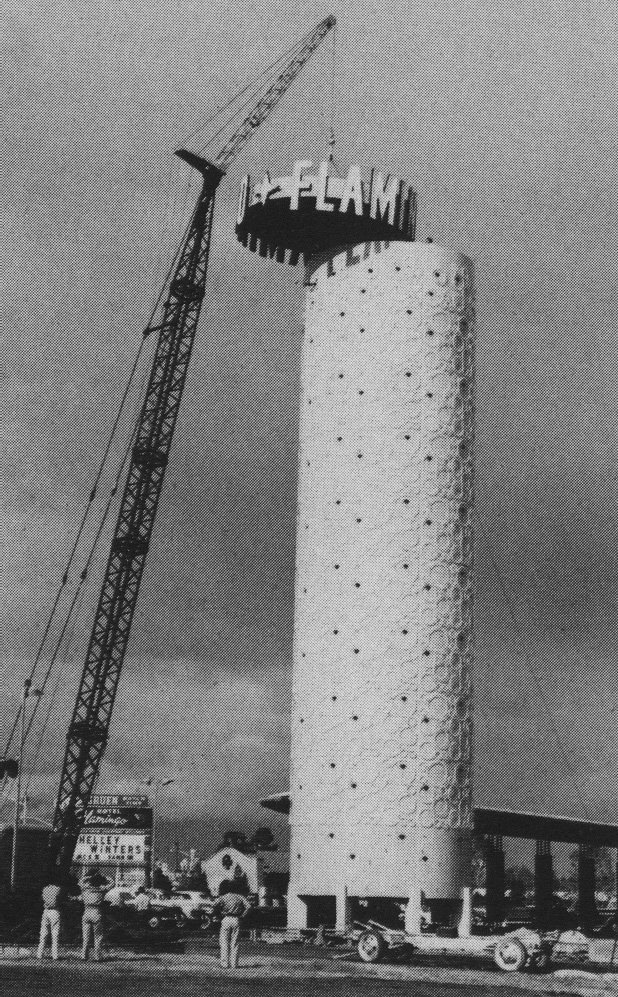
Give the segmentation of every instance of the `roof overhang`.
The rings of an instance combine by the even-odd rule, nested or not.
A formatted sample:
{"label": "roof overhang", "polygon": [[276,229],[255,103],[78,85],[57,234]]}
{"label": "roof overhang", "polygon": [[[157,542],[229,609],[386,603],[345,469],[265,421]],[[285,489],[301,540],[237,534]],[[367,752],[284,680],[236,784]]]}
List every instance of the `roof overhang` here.
{"label": "roof overhang", "polygon": [[[482,808],[474,808],[474,832],[479,835],[491,835],[599,846],[618,847],[618,825],[601,823],[575,818],[554,815]],[[289,793],[277,793],[260,801],[262,806],[277,813],[290,814],[290,800]]]}
{"label": "roof overhang", "polygon": [[542,840],[599,846],[618,847],[618,825],[599,823],[581,819],[562,816],[476,808],[474,812],[474,827],[477,834],[495,835]]}

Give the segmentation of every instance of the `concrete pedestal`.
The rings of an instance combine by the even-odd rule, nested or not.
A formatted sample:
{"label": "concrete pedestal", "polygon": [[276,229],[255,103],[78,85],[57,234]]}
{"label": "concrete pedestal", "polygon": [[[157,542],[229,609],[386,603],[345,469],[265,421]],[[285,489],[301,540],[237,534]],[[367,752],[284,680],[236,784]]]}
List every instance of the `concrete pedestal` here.
{"label": "concrete pedestal", "polygon": [[291,895],[333,896],[340,882],[352,897],[418,896],[461,903],[462,889],[470,886],[471,778],[472,540],[473,325],[471,263],[464,256],[432,245],[397,242],[386,244],[362,244],[312,258],[307,278],[306,331],[303,345],[293,691],[291,790]]}

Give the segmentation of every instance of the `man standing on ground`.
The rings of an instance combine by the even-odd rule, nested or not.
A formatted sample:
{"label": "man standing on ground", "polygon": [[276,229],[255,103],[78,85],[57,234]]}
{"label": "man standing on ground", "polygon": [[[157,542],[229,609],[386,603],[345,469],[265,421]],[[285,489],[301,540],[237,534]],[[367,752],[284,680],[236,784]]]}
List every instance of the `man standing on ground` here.
{"label": "man standing on ground", "polygon": [[229,880],[224,880],[219,887],[219,896],[214,905],[214,909],[221,912],[222,918],[220,929],[220,959],[222,968],[236,968],[238,964],[240,929],[241,920],[251,908],[249,901],[242,893],[236,892],[233,884]]}
{"label": "man standing on ground", "polygon": [[83,878],[80,884],[84,906],[84,911],[82,919],[82,936],[83,940],[82,953],[83,961],[87,960],[92,940],[94,944],[94,961],[100,961],[104,934],[103,905],[105,894],[111,884],[100,874],[98,869],[94,866]]}
{"label": "man standing on ground", "polygon": [[59,955],[59,940],[61,925],[60,903],[61,899],[61,888],[55,880],[51,879],[49,883],[42,890],[43,910],[40,931],[40,938],[37,955],[40,961],[43,957],[46,945],[48,933],[50,934],[52,959],[57,962]]}

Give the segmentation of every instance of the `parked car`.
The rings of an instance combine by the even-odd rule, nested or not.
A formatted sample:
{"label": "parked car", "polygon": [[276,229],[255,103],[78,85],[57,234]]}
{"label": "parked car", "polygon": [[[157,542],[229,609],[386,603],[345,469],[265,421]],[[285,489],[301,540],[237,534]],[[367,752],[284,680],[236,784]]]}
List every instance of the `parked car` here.
{"label": "parked car", "polygon": [[190,918],[199,916],[200,912],[211,911],[215,900],[205,893],[200,891],[194,891],[184,890],[182,891],[174,891],[171,896],[175,899],[185,915]]}
{"label": "parked car", "polygon": [[170,932],[179,933],[186,923],[184,916],[178,908],[162,908],[156,909],[150,908],[144,911],[138,911],[131,903],[126,903],[122,906],[114,908],[109,914],[109,932],[112,937],[128,937],[153,932]]}
{"label": "parked car", "polygon": [[123,886],[111,888],[105,895],[104,902],[113,907],[122,907],[134,903],[135,899],[135,890],[129,887]]}
{"label": "parked car", "polygon": [[186,920],[182,912],[177,908],[172,907],[168,908],[151,908],[143,912],[135,912],[135,916],[139,919],[149,928],[154,930],[165,929],[178,929],[184,927],[185,921]]}
{"label": "parked car", "polygon": [[160,890],[150,889],[147,893],[150,899],[150,909],[154,911],[159,910],[174,910],[180,912],[185,921],[192,922],[194,926],[202,930],[207,930],[217,919],[213,913],[214,900],[205,893],[200,891],[174,891],[167,893]]}

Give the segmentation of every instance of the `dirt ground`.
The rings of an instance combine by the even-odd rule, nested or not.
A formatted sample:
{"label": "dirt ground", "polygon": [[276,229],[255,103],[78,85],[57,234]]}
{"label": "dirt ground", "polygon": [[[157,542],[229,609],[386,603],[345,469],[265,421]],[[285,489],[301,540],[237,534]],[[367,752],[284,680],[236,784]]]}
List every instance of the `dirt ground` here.
{"label": "dirt ground", "polygon": [[457,997],[465,993],[471,997],[523,997],[527,993],[545,994],[618,995],[618,981],[600,972],[581,977],[556,975],[502,974],[486,962],[473,966],[425,963],[367,965],[341,954],[284,946],[246,945],[242,953],[240,967],[235,971],[224,971],[219,967],[214,945],[197,953],[142,955],[108,950],[104,962],[83,964],[76,949],[63,949],[59,963],[35,960],[31,949],[0,951],[0,993],[5,997],[101,997],[122,993],[123,997],[169,997],[182,993],[184,997],[291,997],[396,997],[413,992],[413,997]]}

